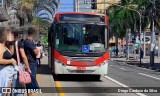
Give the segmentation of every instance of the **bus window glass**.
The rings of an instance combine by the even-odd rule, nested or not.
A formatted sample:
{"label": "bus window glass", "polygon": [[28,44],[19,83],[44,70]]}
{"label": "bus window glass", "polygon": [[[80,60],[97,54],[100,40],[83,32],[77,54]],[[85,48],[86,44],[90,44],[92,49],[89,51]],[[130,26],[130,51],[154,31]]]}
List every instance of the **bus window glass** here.
{"label": "bus window glass", "polygon": [[88,52],[104,52],[106,51],[105,44],[105,25],[86,24],[75,24],[61,23],[56,25],[56,49],[60,51],[71,52],[82,52],[82,46],[85,45],[89,46]]}
{"label": "bus window glass", "polygon": [[93,25],[89,24],[91,25],[83,25],[86,27],[84,28],[86,32],[85,33],[87,34],[84,34],[84,39],[83,37],[84,41],[83,39],[83,44],[88,45],[89,45],[90,49],[89,48],[90,52],[98,52],[96,51],[100,52],[98,51],[104,52],[105,50],[105,26],[99,25]]}

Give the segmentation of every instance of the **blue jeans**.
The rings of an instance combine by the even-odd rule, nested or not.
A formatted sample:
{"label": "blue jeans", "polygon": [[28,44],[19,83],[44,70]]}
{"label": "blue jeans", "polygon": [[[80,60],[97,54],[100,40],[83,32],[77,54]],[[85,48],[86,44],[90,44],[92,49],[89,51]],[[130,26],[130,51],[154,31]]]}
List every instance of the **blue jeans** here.
{"label": "blue jeans", "polygon": [[[18,79],[14,79],[13,81],[15,85],[13,85],[13,88],[17,89],[15,88],[20,89],[25,89],[25,85],[23,85],[19,84],[19,79],[17,78]],[[24,94],[22,93],[12,93],[12,96],[24,96]]]}
{"label": "blue jeans", "polygon": [[36,79],[37,68],[37,64],[35,63],[30,63],[29,65],[30,67],[31,73],[32,71],[31,76],[31,83],[27,84],[26,83],[26,88],[29,89],[39,89],[39,87],[38,83]]}

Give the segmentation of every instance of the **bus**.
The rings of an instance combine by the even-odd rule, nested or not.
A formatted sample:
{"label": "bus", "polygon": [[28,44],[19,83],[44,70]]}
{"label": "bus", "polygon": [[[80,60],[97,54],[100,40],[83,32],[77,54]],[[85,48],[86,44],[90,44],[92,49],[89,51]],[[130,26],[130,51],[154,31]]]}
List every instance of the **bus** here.
{"label": "bus", "polygon": [[60,12],[55,14],[54,20],[52,25],[49,29],[48,37],[49,55],[48,53],[49,62],[49,66],[52,72],[53,73],[57,75],[61,74],[78,74],[93,75],[95,79],[100,79],[101,75],[106,75],[107,73],[108,67],[109,51],[108,47],[109,45],[108,18],[106,15],[102,14],[91,13],[77,12]]}

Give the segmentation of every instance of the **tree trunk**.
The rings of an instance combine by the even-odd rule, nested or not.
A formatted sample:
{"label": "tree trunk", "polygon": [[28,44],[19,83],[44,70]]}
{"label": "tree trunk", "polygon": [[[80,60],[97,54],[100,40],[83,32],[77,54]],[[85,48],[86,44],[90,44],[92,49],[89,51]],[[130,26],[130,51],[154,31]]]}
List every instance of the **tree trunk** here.
{"label": "tree trunk", "polygon": [[159,28],[158,37],[158,57],[160,57],[160,22],[158,22],[158,30]]}
{"label": "tree trunk", "polygon": [[129,49],[128,45],[129,35],[129,30],[130,29],[126,28],[126,51],[125,49],[126,57],[127,61],[129,58]]}
{"label": "tree trunk", "polygon": [[146,39],[145,38],[146,34],[146,30],[144,30],[143,35],[143,57],[146,57],[146,41],[145,43]]}
{"label": "tree trunk", "polygon": [[158,33],[158,57],[160,57],[160,30]]}
{"label": "tree trunk", "polygon": [[123,56],[124,54],[124,49],[125,51],[124,42],[125,40],[123,36],[123,43],[122,41],[123,45]]}
{"label": "tree trunk", "polygon": [[116,33],[115,38],[116,50],[116,55],[118,58],[118,35]]}

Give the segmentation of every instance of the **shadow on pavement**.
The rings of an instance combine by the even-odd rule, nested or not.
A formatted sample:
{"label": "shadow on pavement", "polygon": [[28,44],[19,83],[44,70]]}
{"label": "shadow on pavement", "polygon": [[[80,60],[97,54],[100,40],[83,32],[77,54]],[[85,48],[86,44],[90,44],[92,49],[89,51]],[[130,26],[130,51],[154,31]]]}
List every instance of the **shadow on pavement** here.
{"label": "shadow on pavement", "polygon": [[[160,71],[160,63],[154,63],[154,65],[151,69],[158,71]],[[150,67],[150,63],[141,63],[143,64],[139,67],[141,67],[149,69]],[[139,63],[129,63],[129,62],[126,64],[135,65],[139,66]]]}
{"label": "shadow on pavement", "polygon": [[49,70],[49,66],[47,64],[43,65],[42,63],[41,67],[37,67],[37,73],[40,74],[48,74],[48,75],[52,74],[50,68]]}
{"label": "shadow on pavement", "polygon": [[71,74],[67,75],[53,75],[53,76],[56,82],[57,81],[72,81],[85,82],[87,81],[88,83],[88,81],[93,82],[103,82],[101,80],[97,80],[97,77],[94,75],[84,75],[74,74]]}

